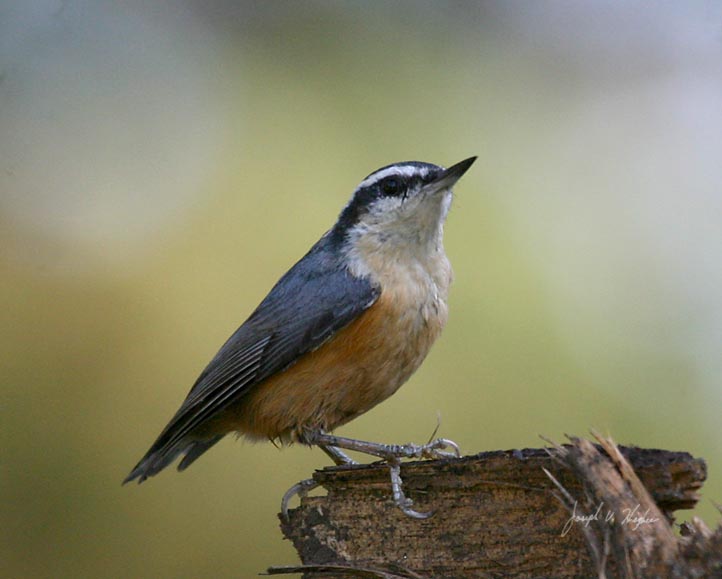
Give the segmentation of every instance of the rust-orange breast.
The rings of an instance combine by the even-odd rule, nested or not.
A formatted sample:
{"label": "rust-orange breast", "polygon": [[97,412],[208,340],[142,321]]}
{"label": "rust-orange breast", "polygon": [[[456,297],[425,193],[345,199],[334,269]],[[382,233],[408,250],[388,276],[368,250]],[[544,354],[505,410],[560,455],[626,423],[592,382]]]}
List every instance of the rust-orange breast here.
{"label": "rust-orange breast", "polygon": [[225,432],[237,431],[251,438],[290,440],[298,439],[305,431],[319,429],[329,431],[365,412],[395,392],[419,366],[446,323],[447,315],[446,296],[431,292],[419,301],[419,295],[408,295],[404,292],[384,291],[374,305],[317,350],[305,355],[291,367],[255,386],[237,403],[215,421],[214,430]]}

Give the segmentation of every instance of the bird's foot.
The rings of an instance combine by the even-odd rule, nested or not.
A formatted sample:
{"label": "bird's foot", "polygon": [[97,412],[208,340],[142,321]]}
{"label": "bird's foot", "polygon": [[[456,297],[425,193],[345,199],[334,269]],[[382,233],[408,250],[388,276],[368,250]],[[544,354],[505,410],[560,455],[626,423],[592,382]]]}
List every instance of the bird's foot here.
{"label": "bird's foot", "polygon": [[390,457],[403,458],[429,459],[433,460],[448,458],[457,458],[461,457],[461,452],[459,446],[454,442],[447,439],[440,438],[423,445],[418,445],[410,443],[402,445],[379,445],[379,453],[375,455],[388,461]]}
{"label": "bird's foot", "polygon": [[423,445],[410,444],[394,445],[364,441],[331,435],[324,432],[313,432],[308,434],[304,442],[319,446],[339,464],[350,464],[339,457],[344,457],[350,460],[340,449],[358,452],[380,458],[389,465],[393,499],[396,505],[406,514],[414,518],[423,519],[433,516],[433,512],[420,512],[412,509],[413,501],[404,494],[400,468],[402,459],[439,459],[460,457],[461,453],[458,445],[451,440],[440,438]]}
{"label": "bird's foot", "polygon": [[289,517],[288,513],[290,500],[295,496],[298,495],[300,499],[305,498],[310,491],[319,486],[319,484],[313,479],[305,479],[292,486],[283,496],[281,504],[281,510],[284,520],[288,521]]}
{"label": "bird's foot", "polygon": [[418,519],[424,519],[432,517],[435,511],[420,512],[412,508],[413,502],[410,498],[406,497],[403,490],[403,482],[400,473],[400,462],[398,460],[390,460],[386,460],[389,466],[393,499],[397,507],[406,515]]}
{"label": "bird's foot", "polygon": [[308,433],[303,442],[321,447],[338,464],[351,464],[355,463],[339,449],[357,452],[380,458],[388,462],[394,460],[407,459],[433,459],[456,458],[461,456],[460,448],[456,443],[448,439],[440,438],[423,445],[409,443],[401,445],[386,444],[366,441],[337,436],[322,432]]}

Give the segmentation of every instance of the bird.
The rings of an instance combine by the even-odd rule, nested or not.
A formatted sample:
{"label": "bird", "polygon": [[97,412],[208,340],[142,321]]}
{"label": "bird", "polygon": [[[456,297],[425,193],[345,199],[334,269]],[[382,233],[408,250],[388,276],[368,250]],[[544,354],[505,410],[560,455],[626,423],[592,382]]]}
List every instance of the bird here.
{"label": "bird", "polygon": [[[412,501],[403,494],[400,467],[400,458],[435,458],[460,454],[458,445],[447,439],[437,439],[426,444],[389,445],[336,436],[332,432],[391,396],[419,368],[448,319],[448,295],[453,273],[443,245],[444,224],[451,205],[454,186],[477,159],[472,156],[448,168],[426,162],[408,161],[383,166],[362,180],[334,224],[288,272],[283,275],[244,323],[231,335],[201,373],[183,403],[143,457],[122,483],[145,481],[182,456],[177,468],[182,472],[230,432],[248,439],[318,446],[339,465],[355,463],[343,450],[355,451],[381,458],[390,466],[393,500],[407,515],[422,518],[430,515],[413,510]],[[295,484],[284,497],[282,507],[286,514],[290,497],[304,493],[315,484],[310,480]]]}

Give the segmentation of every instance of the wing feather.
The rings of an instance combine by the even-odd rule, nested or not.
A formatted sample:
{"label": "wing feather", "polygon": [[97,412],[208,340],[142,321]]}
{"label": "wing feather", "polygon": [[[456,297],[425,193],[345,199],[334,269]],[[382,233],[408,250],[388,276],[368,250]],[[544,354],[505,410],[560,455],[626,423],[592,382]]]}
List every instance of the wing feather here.
{"label": "wing feather", "polygon": [[380,290],[367,279],[357,278],[341,265],[340,247],[325,235],[309,252],[284,275],[248,319],[226,342],[200,375],[182,405],[150,449],[124,482],[138,478],[141,482],[166,466],[180,453],[186,453],[181,465],[183,469],[220,439],[218,435],[199,436],[198,428],[241,397],[256,384],[289,367],[305,354],[318,348],[338,331],[350,323],[375,302]]}

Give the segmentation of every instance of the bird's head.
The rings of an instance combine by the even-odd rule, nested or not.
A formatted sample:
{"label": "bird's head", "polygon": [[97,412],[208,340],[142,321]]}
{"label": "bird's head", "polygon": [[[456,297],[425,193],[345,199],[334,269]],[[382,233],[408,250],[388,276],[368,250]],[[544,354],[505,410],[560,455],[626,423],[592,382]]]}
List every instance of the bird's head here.
{"label": "bird's head", "polygon": [[402,162],[386,166],[372,173],[361,182],[330,233],[339,242],[355,253],[373,252],[395,256],[414,255],[422,258],[430,252],[441,249],[444,222],[452,200],[452,187],[477,159],[471,157],[446,169],[433,164],[420,162]]}

